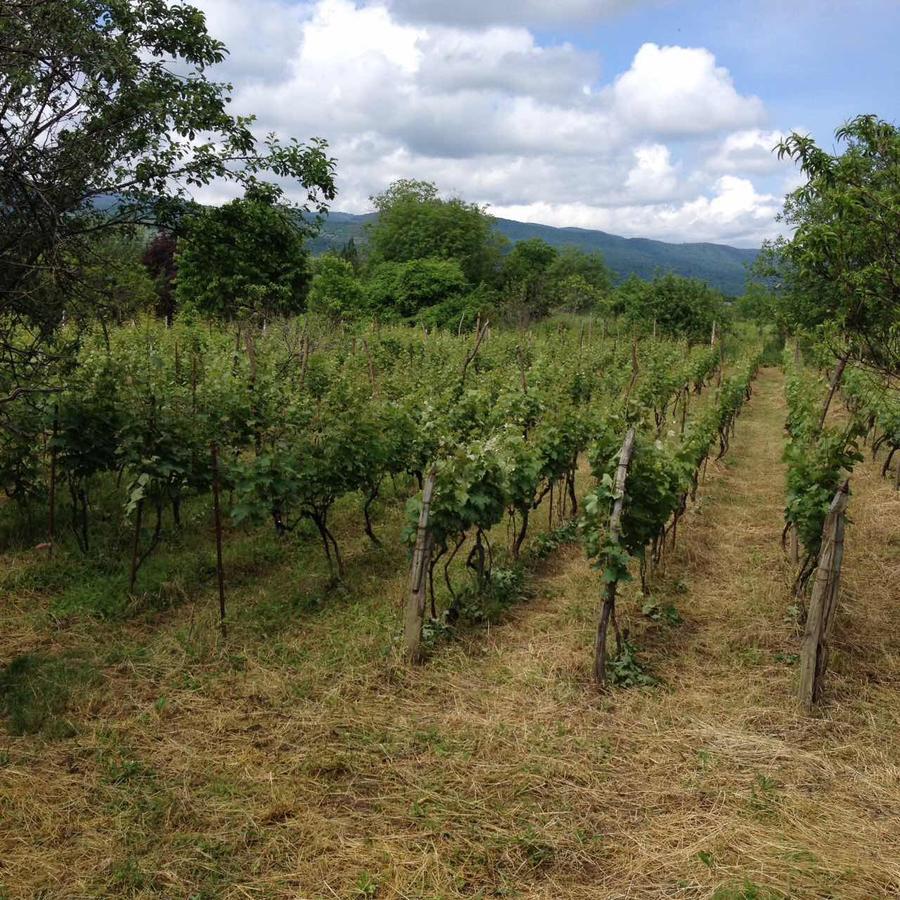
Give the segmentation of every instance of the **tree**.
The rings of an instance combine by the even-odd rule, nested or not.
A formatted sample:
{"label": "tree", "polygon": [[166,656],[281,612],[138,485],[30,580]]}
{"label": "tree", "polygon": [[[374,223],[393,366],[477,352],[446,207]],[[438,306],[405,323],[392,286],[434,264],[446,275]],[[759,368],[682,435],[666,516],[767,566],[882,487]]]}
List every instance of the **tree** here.
{"label": "tree", "polygon": [[844,153],[833,155],[819,148],[811,137],[793,133],[777,146],[778,155],[797,161],[807,182],[786,197],[782,220],[795,231],[792,237],[767,244],[765,258],[770,267],[764,272],[777,278],[781,292],[781,311],[786,323],[792,327],[816,331],[833,342],[836,354],[896,375],[900,370],[900,132],[896,126],[871,115],[857,117],[835,132],[837,140],[845,146]]}
{"label": "tree", "polygon": [[284,315],[300,312],[304,307],[310,279],[309,260],[304,245],[304,232],[299,219],[292,210],[278,203],[279,192],[270,185],[249,185],[244,198],[234,200],[219,207],[201,209],[189,221],[185,238],[181,242],[177,260],[179,272],[175,296],[180,305],[191,304],[206,313],[230,320],[243,314]]}
{"label": "tree", "polygon": [[602,254],[598,251],[587,253],[574,246],[566,246],[561,249],[549,268],[548,277],[553,284],[563,285],[569,282],[569,287],[562,291],[566,299],[558,298],[557,303],[571,309],[572,298],[579,292],[572,288],[577,285],[590,287],[590,301],[585,293],[585,300],[580,308],[572,311],[585,311],[594,305],[594,301],[609,294],[612,286],[612,275],[606,264]]}
{"label": "tree", "polygon": [[87,245],[85,254],[79,262],[80,270],[78,282],[78,289],[81,302],[77,306],[91,308],[101,320],[111,319],[117,323],[151,310],[155,304],[156,294],[153,281],[142,263],[144,240],[136,235],[121,231],[101,232],[98,237]]}
{"label": "tree", "polygon": [[159,231],[146,248],[142,257],[142,263],[153,280],[157,295],[156,313],[171,326],[175,311],[175,281],[177,273],[177,265],[176,261],[177,243],[174,235],[166,231]]}
{"label": "tree", "polygon": [[516,243],[504,261],[503,272],[503,283],[514,315],[521,324],[526,324],[531,318],[540,317],[548,311],[550,303],[550,271],[557,258],[556,250],[540,238],[532,238]]}
{"label": "tree", "polygon": [[353,237],[350,237],[341,249],[338,255],[352,266],[354,273],[359,273],[362,267],[363,263],[359,250]]}
{"label": "tree", "polygon": [[[97,232],[133,225],[175,226],[184,213],[189,190],[220,180],[252,185],[264,172],[301,185],[306,194],[303,208],[323,211],[334,196],[334,166],[322,141],[282,143],[272,135],[260,144],[251,132],[252,119],[228,114],[229,86],[209,80],[207,68],[225,59],[225,47],[207,34],[203,13],[189,5],[158,0],[6,0],[0,7],[0,290],[3,313],[1,337],[11,366],[35,359],[34,346],[23,347],[11,337],[21,323],[38,332],[34,342],[42,343],[80,295],[68,287],[83,271],[79,264]],[[66,301],[45,302],[51,293]]]}
{"label": "tree", "polygon": [[342,256],[329,254],[317,259],[314,264],[314,273],[308,299],[308,306],[310,311],[324,316],[335,321],[356,319],[365,311],[365,291],[350,262]]}
{"label": "tree", "polygon": [[649,331],[655,328],[659,333],[686,338],[694,342],[708,340],[715,322],[722,324],[725,316],[725,309],[722,295],[704,282],[669,273],[656,277],[642,288],[636,283],[626,283],[624,295],[625,315],[638,330]]}
{"label": "tree", "polygon": [[777,299],[767,287],[755,282],[748,282],[744,294],[738,298],[736,305],[736,312],[741,318],[752,321],[761,326],[772,324],[778,321]]}
{"label": "tree", "polygon": [[371,274],[367,287],[370,309],[381,318],[406,318],[414,316],[422,310],[463,294],[467,291],[467,282],[460,265],[456,260],[438,259],[417,259],[404,262],[383,262],[377,265]]}
{"label": "tree", "polygon": [[551,279],[551,288],[554,306],[564,311],[574,313],[584,313],[599,310],[607,295],[592,284],[580,274],[571,274],[557,281]]}
{"label": "tree", "polygon": [[379,214],[377,221],[370,228],[370,245],[373,258],[376,262],[407,262],[420,259],[456,260],[470,285],[494,280],[498,268],[500,240],[493,230],[491,218],[482,207],[454,198],[445,201],[439,197],[437,187],[429,182],[402,180],[393,183],[384,193],[371,198]]}

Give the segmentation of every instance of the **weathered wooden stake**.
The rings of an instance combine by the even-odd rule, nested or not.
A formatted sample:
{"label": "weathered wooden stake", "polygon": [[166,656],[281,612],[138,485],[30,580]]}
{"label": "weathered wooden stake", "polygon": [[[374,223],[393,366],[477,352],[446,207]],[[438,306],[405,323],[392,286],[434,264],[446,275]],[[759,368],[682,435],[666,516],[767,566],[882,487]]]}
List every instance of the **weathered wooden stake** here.
{"label": "weathered wooden stake", "polygon": [[223,637],[227,637],[226,611],[222,543],[222,533],[220,503],[220,493],[218,455],[218,447],[215,441],[211,445],[212,469],[212,486],[217,562],[217,577],[219,598],[220,628]]}
{"label": "weathered wooden stake", "polygon": [[[621,536],[621,520],[623,512],[627,474],[634,448],[635,428],[631,427],[627,433],[621,449],[614,485],[615,499],[609,523],[608,537],[611,542],[618,543]],[[617,582],[604,582],[603,600],[595,644],[594,665],[594,679],[602,687],[606,682],[607,634],[610,621],[615,615],[615,604],[617,589]]]}
{"label": "weathered wooden stake", "polygon": [[417,532],[410,573],[409,588],[404,613],[404,642],[406,658],[411,662],[419,662],[422,657],[421,641],[425,610],[427,587],[427,579],[433,544],[433,536],[428,526],[431,503],[436,477],[432,470],[426,478],[423,490],[423,499],[417,528]]}
{"label": "weathered wooden stake", "polygon": [[49,486],[48,539],[48,558],[52,558],[55,540],[56,494],[56,440],[58,429],[58,418],[59,408],[57,403],[55,407],[51,443]]}
{"label": "weathered wooden stake", "polygon": [[139,551],[140,545],[140,536],[142,527],[144,502],[143,499],[137,502],[135,528],[133,539],[132,556],[130,569],[129,586],[129,594],[133,594],[135,586],[140,555]]}
{"label": "weathered wooden stake", "polygon": [[800,672],[799,699],[804,709],[809,713],[822,696],[829,649],[828,644],[834,621],[838,600],[844,538],[845,516],[849,495],[849,481],[845,481],[834,497],[823,527],[822,544],[800,654]]}

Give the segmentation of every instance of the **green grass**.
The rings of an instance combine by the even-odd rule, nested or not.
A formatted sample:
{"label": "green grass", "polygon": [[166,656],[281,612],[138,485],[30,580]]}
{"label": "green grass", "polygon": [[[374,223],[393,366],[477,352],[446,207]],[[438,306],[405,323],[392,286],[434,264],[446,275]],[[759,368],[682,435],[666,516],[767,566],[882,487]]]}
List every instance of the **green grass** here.
{"label": "green grass", "polygon": [[65,716],[71,702],[100,679],[99,673],[90,661],[76,655],[54,657],[30,653],[15,657],[0,673],[0,711],[6,717],[8,730],[15,735],[40,733],[50,738],[71,736],[76,728]]}

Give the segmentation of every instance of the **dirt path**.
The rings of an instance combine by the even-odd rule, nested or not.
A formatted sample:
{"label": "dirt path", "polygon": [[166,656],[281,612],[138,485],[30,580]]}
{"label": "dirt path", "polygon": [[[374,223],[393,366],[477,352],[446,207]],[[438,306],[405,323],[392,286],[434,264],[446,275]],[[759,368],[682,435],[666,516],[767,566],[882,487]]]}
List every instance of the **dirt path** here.
{"label": "dirt path", "polygon": [[[621,616],[658,686],[597,695],[590,682],[590,653],[598,601],[598,579],[576,547],[559,551],[535,578],[535,597],[512,612],[502,625],[442,648],[425,667],[410,671],[377,641],[374,621],[397,621],[391,599],[351,598],[262,647],[233,652],[228,668],[196,655],[187,626],[160,639],[147,658],[128,660],[95,719],[71,744],[15,744],[0,802],[7,824],[0,860],[0,881],[10,897],[166,896],[278,898],[709,898],[868,898],[900,896],[900,596],[899,500],[868,462],[854,475],[853,524],[848,533],[846,599],[826,711],[815,719],[799,716],[793,700],[797,632],[789,611],[789,571],[779,546],[783,498],[781,374],[764,370],[726,458],[713,466],[680,532],[679,546],[654,584],[654,601],[676,606],[682,624],[648,623],[632,585],[625,593]],[[399,597],[405,577],[399,572],[394,583],[372,582]]]}

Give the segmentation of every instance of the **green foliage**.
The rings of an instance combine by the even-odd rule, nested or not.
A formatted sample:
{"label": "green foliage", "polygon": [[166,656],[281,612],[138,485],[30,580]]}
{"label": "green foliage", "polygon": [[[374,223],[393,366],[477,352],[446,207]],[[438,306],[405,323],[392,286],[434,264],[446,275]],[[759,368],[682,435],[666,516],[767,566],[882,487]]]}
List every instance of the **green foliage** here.
{"label": "green foliage", "polygon": [[379,213],[378,221],[371,226],[369,238],[373,260],[377,262],[407,263],[416,260],[440,260],[456,262],[466,282],[472,286],[494,279],[500,247],[493,234],[491,220],[483,208],[455,198],[445,200],[440,198],[436,186],[427,182],[402,180],[393,183],[386,191],[372,199]]}
{"label": "green foliage", "polygon": [[454,259],[419,258],[403,262],[383,262],[376,265],[372,271],[366,287],[369,309],[379,318],[388,320],[407,319],[428,308],[453,302],[464,297],[467,289],[467,283],[460,264]]}
{"label": "green foliage", "polygon": [[557,251],[539,237],[516,243],[504,261],[502,275],[504,288],[513,318],[521,323],[526,323],[532,318],[540,318],[549,310],[551,300],[550,291],[552,266],[557,259]]}
{"label": "green foliage", "polygon": [[86,245],[86,253],[81,260],[77,286],[73,285],[72,292],[77,299],[75,311],[90,310],[92,314],[118,323],[150,311],[157,299],[154,283],[141,261],[145,243],[138,235],[121,230],[103,234]]}
{"label": "green foliage", "polygon": [[244,198],[196,212],[189,221],[186,236],[179,246],[177,259],[178,273],[176,296],[179,305],[193,306],[207,314],[229,320],[253,313],[268,316],[292,314],[304,309],[310,276],[301,220],[288,208],[278,204],[278,193],[261,184],[249,188]]}
{"label": "green foliage", "polygon": [[855,359],[895,373],[900,359],[900,189],[900,128],[869,114],[855,118],[836,132],[836,139],[845,145],[843,153],[832,155],[817,146],[811,137],[793,133],[779,145],[778,154],[797,161],[807,182],[786,197],[783,219],[793,232],[791,240],[780,239],[768,245],[762,261],[763,274],[776,277],[782,286],[781,313],[785,324],[792,329],[818,330],[824,337],[831,337]]}
{"label": "green foliage", "polygon": [[570,245],[559,250],[547,273],[552,293],[553,307],[575,313],[608,311],[605,308],[612,288],[612,274],[599,251],[588,253]]}
{"label": "green foliage", "polygon": [[789,435],[783,458],[787,464],[786,523],[796,528],[798,537],[812,561],[818,559],[824,521],[836,492],[855,464],[862,459],[856,443],[862,431],[858,422],[846,427],[818,427],[827,388],[817,376],[802,365],[795,362],[792,353],[786,350],[784,356],[786,376],[785,389],[788,406],[787,430]]}
{"label": "green foliage", "polygon": [[687,338],[694,343],[709,339],[714,321],[721,327],[725,314],[722,296],[704,282],[671,274],[656,276],[650,283],[631,279],[619,289],[619,296],[616,301],[634,328],[647,332],[655,327],[660,334]]}
{"label": "green foliage", "polygon": [[[65,317],[69,320],[91,313],[97,292],[80,290],[94,257],[92,246],[99,231],[115,232],[138,223],[174,224],[184,213],[187,191],[220,179],[253,186],[264,172],[304,187],[307,207],[323,211],[335,193],[333,169],[322,142],[283,144],[271,135],[261,144],[253,134],[252,119],[227,113],[229,85],[211,81],[206,70],[226,57],[225,47],[207,34],[203,12],[193,6],[146,0],[51,0],[4,4],[0,16],[4,60],[0,99],[4,114],[4,140],[0,154],[0,227],[4,237],[4,263],[0,270],[0,285],[6,313],[34,324],[46,337]],[[3,319],[1,336],[7,338],[11,320]]]}
{"label": "green foliage", "polygon": [[[849,369],[844,373],[843,384],[843,391],[849,407],[863,434],[872,432],[874,446],[886,445],[888,450],[900,451],[900,394],[892,385],[868,372],[857,369]],[[886,473],[889,458],[887,456],[882,474]]]}
{"label": "green foliage", "polygon": [[623,640],[621,651],[608,660],[608,678],[613,685],[626,688],[633,687],[650,687],[658,683],[656,678],[649,674],[639,659],[636,647],[629,640]]}
{"label": "green foliage", "polygon": [[[734,375],[723,382],[717,398],[693,419],[679,442],[671,432],[666,442],[637,427],[626,482],[619,539],[615,540],[607,533],[607,525],[615,499],[615,477],[619,462],[622,438],[618,428],[609,428],[596,436],[589,450],[589,458],[597,486],[584,499],[581,529],[586,552],[606,584],[630,579],[629,565],[632,559],[643,560],[648,547],[663,536],[668,522],[683,510],[688,496],[695,488],[699,471],[718,440],[723,453],[732,423],[749,395],[750,383],[758,366],[758,354],[739,363]],[[645,416],[653,410],[657,429],[661,421],[658,410],[666,408],[670,396],[699,373],[707,371],[708,348],[700,348],[682,359],[681,369],[675,369],[664,381],[652,376],[646,383],[636,410]],[[659,360],[664,360],[671,347],[664,345],[657,350],[651,372],[658,371]]]}
{"label": "green foliage", "polygon": [[[652,422],[694,380],[704,383],[716,353],[667,340],[638,342],[641,371],[626,405],[631,347],[571,323],[525,334],[494,329],[475,350],[472,336],[384,325],[345,333],[319,317],[219,325],[182,313],[170,327],[149,317],[122,326],[84,332],[79,351],[60,368],[60,393],[19,398],[11,407],[27,438],[0,442],[0,470],[12,496],[40,522],[47,522],[48,449],[54,453],[57,479],[57,541],[61,554],[73,534],[85,552],[83,566],[104,566],[66,591],[56,612],[116,617],[168,601],[178,590],[125,593],[133,542],[137,539],[139,564],[159,545],[178,546],[190,522],[211,516],[211,443],[217,444],[222,505],[233,535],[251,522],[268,522],[279,539],[253,553],[287,553],[317,534],[335,577],[342,573],[341,552],[331,528],[334,507],[343,497],[359,506],[371,541],[378,542],[370,513],[387,480],[401,497],[413,479],[436,473],[431,522],[436,558],[446,561],[464,541],[456,566],[473,574],[478,604],[497,605],[500,588],[491,575],[521,558],[533,513],[552,489],[557,527],[562,497],[570,508],[579,456],[594,442],[599,461],[615,454],[626,422]],[[657,448],[652,434],[641,434],[636,485],[648,496],[628,513],[629,541],[639,541],[652,528],[639,517],[661,518],[676,485],[684,490],[685,449]],[[214,575],[209,556],[201,567],[187,567],[173,579],[197,583]],[[145,587],[167,577],[151,559],[140,577]],[[722,416],[735,407],[730,378],[722,384]],[[498,547],[492,527],[509,522],[507,548]],[[701,434],[710,445],[722,420],[709,420]],[[689,430],[691,453],[700,454],[700,431]],[[620,568],[627,571],[632,543],[621,546]],[[421,498],[410,503],[410,526],[415,526]],[[653,481],[664,486],[664,496],[649,501]],[[597,495],[587,506],[595,512],[610,499]],[[240,577],[233,555],[228,578]]]}
{"label": "green foliage", "polygon": [[316,260],[314,264],[314,273],[308,300],[309,310],[336,322],[354,320],[364,312],[366,304],[365,292],[351,262],[339,256],[327,255]]}

